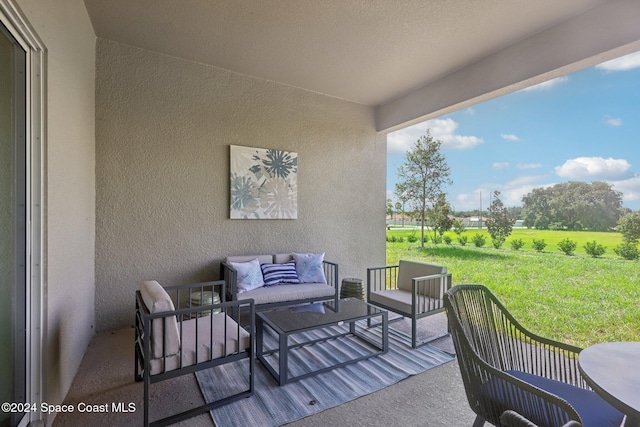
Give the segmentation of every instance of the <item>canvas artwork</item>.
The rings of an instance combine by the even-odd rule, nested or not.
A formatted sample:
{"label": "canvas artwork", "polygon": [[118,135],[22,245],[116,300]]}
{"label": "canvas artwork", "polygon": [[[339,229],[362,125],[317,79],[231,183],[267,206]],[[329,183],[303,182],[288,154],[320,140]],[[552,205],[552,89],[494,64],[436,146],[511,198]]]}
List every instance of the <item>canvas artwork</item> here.
{"label": "canvas artwork", "polygon": [[230,145],[230,219],[297,219],[297,153],[287,151],[271,149],[264,149]]}

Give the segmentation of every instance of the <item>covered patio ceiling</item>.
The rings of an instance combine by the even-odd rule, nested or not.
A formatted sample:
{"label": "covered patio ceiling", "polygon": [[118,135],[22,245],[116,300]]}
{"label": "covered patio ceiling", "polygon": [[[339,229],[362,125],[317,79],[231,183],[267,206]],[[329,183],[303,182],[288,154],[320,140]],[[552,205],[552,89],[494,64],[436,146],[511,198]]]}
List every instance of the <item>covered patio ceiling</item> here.
{"label": "covered patio ceiling", "polygon": [[640,2],[632,0],[348,0],[299,1],[295,0],[84,0],[98,37],[272,81],[375,107],[377,130],[389,131],[630,52],[640,49],[640,30],[636,17],[640,15]]}

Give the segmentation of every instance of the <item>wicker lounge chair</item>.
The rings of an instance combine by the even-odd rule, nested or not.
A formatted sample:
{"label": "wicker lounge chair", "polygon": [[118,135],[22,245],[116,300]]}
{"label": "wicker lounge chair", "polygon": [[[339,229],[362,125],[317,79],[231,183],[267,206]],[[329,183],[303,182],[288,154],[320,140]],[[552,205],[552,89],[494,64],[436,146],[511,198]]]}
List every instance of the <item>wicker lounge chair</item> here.
{"label": "wicker lounge chair", "polygon": [[486,421],[497,426],[505,426],[500,417],[507,410],[513,410],[535,425],[550,427],[559,427],[571,421],[579,422],[585,427],[619,427],[623,419],[623,415],[588,388],[578,369],[578,355],[581,348],[539,337],[524,329],[488,289],[480,285],[459,285],[449,290],[444,297],[450,327],[469,404],[477,416],[474,426],[479,427]]}

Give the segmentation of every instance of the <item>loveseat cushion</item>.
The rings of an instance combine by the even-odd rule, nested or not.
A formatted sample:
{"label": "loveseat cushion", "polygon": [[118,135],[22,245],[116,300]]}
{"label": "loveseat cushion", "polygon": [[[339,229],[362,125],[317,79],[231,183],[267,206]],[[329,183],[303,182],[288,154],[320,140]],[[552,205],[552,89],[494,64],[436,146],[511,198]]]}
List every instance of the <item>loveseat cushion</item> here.
{"label": "loveseat cushion", "polygon": [[274,262],[274,255],[262,254],[260,255],[245,255],[227,256],[225,259],[225,263],[236,262],[245,262],[250,261],[254,259],[258,259],[259,263],[269,263]]}
{"label": "loveseat cushion", "polygon": [[[178,353],[180,345],[180,341],[177,323],[176,316],[170,316],[163,318],[152,319],[152,330],[150,338],[151,346],[152,358],[157,358]],[[144,281],[141,286],[140,292],[143,300],[149,312],[153,314],[170,311],[175,311],[175,307],[169,295],[161,285],[156,281]]]}
{"label": "loveseat cushion", "polygon": [[303,283],[301,284],[287,284],[271,287],[263,287],[247,292],[238,295],[238,300],[242,300],[251,298],[254,299],[256,305],[261,304],[303,300],[312,298],[331,297],[335,297],[335,288],[328,285],[315,283]]}

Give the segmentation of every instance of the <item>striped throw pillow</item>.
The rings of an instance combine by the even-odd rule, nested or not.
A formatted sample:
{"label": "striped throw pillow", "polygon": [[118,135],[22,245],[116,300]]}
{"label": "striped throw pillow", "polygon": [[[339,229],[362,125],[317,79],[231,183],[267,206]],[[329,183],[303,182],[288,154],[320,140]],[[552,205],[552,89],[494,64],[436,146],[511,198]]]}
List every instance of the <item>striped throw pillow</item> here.
{"label": "striped throw pillow", "polygon": [[265,263],[261,265],[265,286],[272,286],[282,284],[296,284],[300,283],[296,270],[294,260],[289,262],[280,264],[273,264]]}

